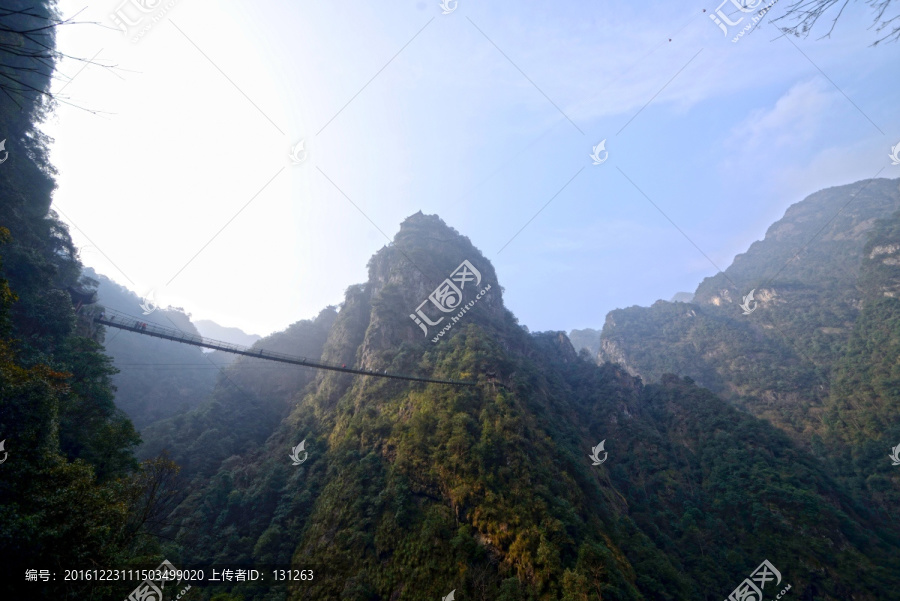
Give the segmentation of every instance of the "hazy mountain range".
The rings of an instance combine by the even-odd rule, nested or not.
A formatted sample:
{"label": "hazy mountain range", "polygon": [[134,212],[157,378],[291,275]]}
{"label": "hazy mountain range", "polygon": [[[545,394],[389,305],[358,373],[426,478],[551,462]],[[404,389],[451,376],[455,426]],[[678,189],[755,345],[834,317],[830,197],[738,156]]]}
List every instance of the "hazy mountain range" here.
{"label": "hazy mountain range", "polygon": [[[261,338],[215,322],[194,322],[182,308],[143,308],[137,295],[82,265],[67,204],[115,198],[125,225],[153,237],[196,234],[189,213],[159,211],[169,229],[146,227],[147,202],[97,181],[70,188],[66,203],[56,204],[57,168],[50,160],[50,137],[39,127],[54,117],[55,96],[56,28],[76,23],[60,19],[55,2],[10,0],[0,14],[0,134],[4,148],[0,168],[0,599],[152,600],[149,569],[204,570],[206,579],[157,591],[153,601],[400,601],[721,601],[886,601],[900,596],[900,180],[874,179],[822,190],[795,204],[724,271],[702,281],[693,294],[673,291],[672,300],[618,309],[580,331],[530,332],[505,305],[503,284],[485,254],[438,216],[416,213],[403,220],[390,242],[368,259],[365,281],[346,284],[343,302]],[[100,316],[115,310],[195,336],[201,334],[252,346],[258,357],[216,352],[102,324]],[[225,570],[260,570],[263,580],[210,580]],[[290,247],[271,230],[266,261]],[[306,358],[303,366],[264,359],[264,351]],[[250,246],[233,243],[227,250],[238,257]],[[270,280],[255,299],[272,296]],[[510,186],[501,201],[520,200]],[[131,244],[148,261],[145,245]]]}
{"label": "hazy mountain range", "polygon": [[196,320],[192,322],[202,336],[216,340],[224,341],[243,346],[250,347],[257,341],[261,339],[261,336],[253,334],[248,334],[239,328],[223,326],[211,320]]}
{"label": "hazy mountain range", "polygon": [[[272,366],[244,357],[227,366],[209,398],[193,409],[156,423],[143,432],[148,457],[165,449],[182,465],[190,493],[171,514],[161,534],[175,540],[168,553],[188,565],[235,563],[299,564],[316,572],[316,580],[289,584],[288,598],[416,599],[441,597],[454,589],[459,599],[649,599],[724,598],[765,559],[777,568],[797,598],[890,599],[898,572],[889,567],[900,547],[894,522],[898,482],[886,455],[896,428],[894,369],[897,345],[894,255],[900,246],[898,181],[877,180],[819,192],[796,205],[723,274],[703,281],[693,299],[613,311],[599,336],[599,363],[578,352],[564,333],[527,333],[503,305],[501,288],[490,262],[466,239],[435,216],[416,214],[405,220],[393,243],[371,258],[367,283],[350,287],[342,305],[257,342],[258,347],[340,362],[366,370],[474,380],[476,387],[454,388]],[[420,329],[415,309],[466,262],[478,272],[461,292],[465,310],[441,337],[444,323]],[[832,393],[854,377],[866,380],[859,402]],[[302,441],[309,458],[293,466],[289,453]],[[755,308],[748,316],[737,306],[754,287]],[[241,593],[257,600],[275,593],[247,585]],[[572,332],[589,349],[595,330]],[[434,322],[442,313],[429,304],[425,313]],[[851,369],[852,361],[867,363],[865,371]]]}

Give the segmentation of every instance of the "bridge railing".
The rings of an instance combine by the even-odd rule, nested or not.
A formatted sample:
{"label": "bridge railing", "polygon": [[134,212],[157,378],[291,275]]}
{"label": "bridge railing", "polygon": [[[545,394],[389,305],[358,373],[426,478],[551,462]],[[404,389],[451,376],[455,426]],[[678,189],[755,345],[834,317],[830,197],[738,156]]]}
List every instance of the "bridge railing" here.
{"label": "bridge railing", "polygon": [[217,340],[186,332],[175,327],[168,327],[152,322],[145,321],[140,317],[134,316],[112,309],[106,308],[96,317],[97,321],[104,322],[119,328],[152,335],[162,335],[168,338],[173,338],[198,345],[209,347],[215,347],[222,350],[239,352],[246,355],[289,360],[306,359],[263,349],[256,349],[228,342]]}
{"label": "bridge railing", "polygon": [[398,374],[390,374],[349,368],[344,364],[329,363],[318,360],[313,362],[305,357],[299,357],[263,349],[257,349],[208,338],[151,322],[144,321],[141,317],[134,316],[109,308],[105,308],[93,317],[94,321],[106,325],[143,334],[233,353],[251,357],[280,361],[309,367],[326,369],[357,374],[425,382],[471,386],[476,384],[476,382],[423,378]]}

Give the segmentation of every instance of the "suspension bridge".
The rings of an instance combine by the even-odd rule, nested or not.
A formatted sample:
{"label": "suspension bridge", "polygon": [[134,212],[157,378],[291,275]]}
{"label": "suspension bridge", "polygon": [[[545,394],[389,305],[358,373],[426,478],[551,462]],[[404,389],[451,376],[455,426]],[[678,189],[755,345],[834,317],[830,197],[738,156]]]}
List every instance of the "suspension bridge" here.
{"label": "suspension bridge", "polygon": [[207,338],[157,324],[112,309],[107,308],[93,317],[93,321],[106,326],[149,336],[245,356],[313,368],[361,375],[437,384],[461,386],[475,386],[478,382],[423,378],[414,376],[356,369],[336,364],[332,364],[265,350],[252,348]]}

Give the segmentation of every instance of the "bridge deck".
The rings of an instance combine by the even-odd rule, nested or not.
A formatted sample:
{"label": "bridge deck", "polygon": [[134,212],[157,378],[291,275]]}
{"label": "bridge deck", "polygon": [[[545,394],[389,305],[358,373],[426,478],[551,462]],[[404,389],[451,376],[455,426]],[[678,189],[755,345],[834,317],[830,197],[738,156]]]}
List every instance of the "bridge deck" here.
{"label": "bridge deck", "polygon": [[322,362],[261,349],[255,349],[194,335],[150,322],[145,322],[140,318],[107,308],[103,312],[95,317],[94,321],[106,326],[173,341],[251,357],[314,368],[362,375],[438,384],[465,386],[475,386],[478,382],[426,378],[397,374],[382,373],[351,368]]}

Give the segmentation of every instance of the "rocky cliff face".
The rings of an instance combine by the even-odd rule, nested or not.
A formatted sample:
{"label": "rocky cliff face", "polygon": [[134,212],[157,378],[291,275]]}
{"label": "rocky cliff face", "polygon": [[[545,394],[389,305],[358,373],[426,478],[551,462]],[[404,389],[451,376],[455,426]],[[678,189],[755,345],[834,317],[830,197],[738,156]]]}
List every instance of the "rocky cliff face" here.
{"label": "rocky cliff face", "polygon": [[634,307],[611,312],[604,327],[598,361],[616,361],[647,380],[656,381],[666,372],[686,375],[757,416],[764,417],[805,442],[821,428],[821,407],[828,395],[829,371],[842,354],[862,305],[857,282],[866,252],[892,261],[893,251],[890,243],[864,250],[875,223],[900,209],[900,180],[879,179],[823,190],[790,207],[783,218],[770,227],[764,239],[755,243],[723,272],[705,279],[698,287],[692,303],[657,303],[651,308]]}
{"label": "rocky cliff face", "polygon": [[848,341],[833,369],[823,420],[826,426],[822,454],[838,458],[839,474],[850,486],[861,488],[868,505],[877,507],[885,514],[897,519],[900,509],[900,475],[893,460],[883,454],[890,449],[891,456],[900,441],[900,393],[897,358],[900,354],[900,256],[900,211],[890,217],[877,222],[864,249],[857,287],[860,297],[859,316],[849,329]]}
{"label": "rocky cliff face", "polygon": [[[476,323],[487,327],[491,324],[501,324],[508,318],[493,266],[469,240],[447,226],[436,216],[426,216],[420,212],[408,218],[402,223],[393,245],[382,249],[369,261],[369,280],[366,288],[371,297],[372,308],[363,347],[363,356],[371,356],[380,351],[391,350],[404,343],[430,342],[438,333],[450,324],[454,328]],[[445,292],[442,303],[430,302],[429,296],[440,290],[435,299],[441,300],[440,294]],[[490,289],[483,297],[475,298],[488,285]],[[425,324],[426,333],[415,320]],[[432,326],[428,320],[439,323]],[[423,311],[425,318],[416,312]]]}
{"label": "rocky cliff face", "polygon": [[819,285],[827,283],[852,285],[855,281],[867,236],[877,220],[888,217],[900,208],[900,180],[877,179],[863,181],[819,191],[788,208],[783,218],[770,226],[763,240],[754,242],[746,253],[737,255],[725,272],[706,279],[699,285],[693,302],[702,304],[721,294],[721,290],[730,290],[730,302],[739,302],[751,289],[779,283]]}
{"label": "rocky cliff face", "polygon": [[607,361],[618,365],[628,373],[633,376],[640,377],[639,371],[633,366],[629,364],[626,354],[617,344],[614,340],[607,338],[601,341],[601,347],[598,356],[601,362]]}
{"label": "rocky cliff face", "polygon": [[[329,323],[323,358],[373,370],[478,381],[478,386],[456,388],[323,371],[293,394],[290,413],[262,437],[242,438],[239,448],[220,443],[221,466],[211,478],[196,478],[192,492],[171,516],[167,532],[188,565],[234,563],[293,564],[316,574],[312,580],[240,591],[249,600],[290,599],[414,600],[442,598],[452,590],[460,600],[641,600],[709,597],[713,586],[723,598],[766,557],[790,578],[798,598],[815,595],[829,601],[847,597],[873,601],[898,584],[892,562],[900,552],[830,479],[817,462],[771,426],[738,411],[690,381],[669,376],[648,387],[619,367],[583,361],[562,332],[529,334],[504,307],[494,269],[477,249],[436,217],[417,214],[405,221],[393,244],[372,257],[368,282],[348,288],[341,310]],[[723,319],[709,305],[666,304],[687,327],[711,327]],[[246,401],[238,396],[216,399],[217,429],[244,428],[250,420],[238,410]],[[268,382],[241,382],[243,391],[265,404],[273,393]],[[290,463],[288,452],[303,440],[309,456],[299,465]],[[877,572],[876,557],[893,568]]]}

